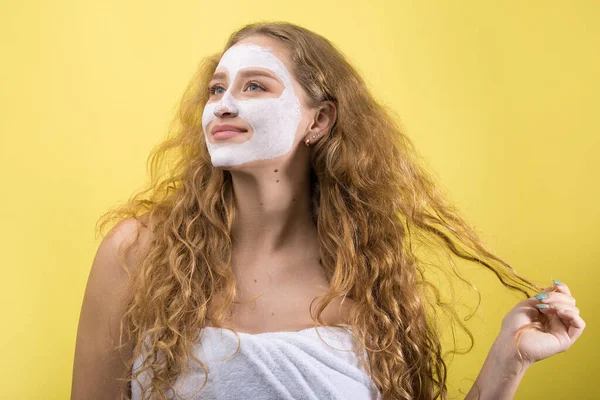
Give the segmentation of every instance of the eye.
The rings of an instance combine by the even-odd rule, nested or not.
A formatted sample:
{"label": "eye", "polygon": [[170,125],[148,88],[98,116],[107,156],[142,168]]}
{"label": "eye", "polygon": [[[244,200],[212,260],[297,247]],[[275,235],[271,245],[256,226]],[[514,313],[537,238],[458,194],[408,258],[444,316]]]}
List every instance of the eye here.
{"label": "eye", "polygon": [[[209,86],[208,90],[210,95],[220,95],[224,93],[225,89],[225,88],[218,84],[213,85]],[[246,87],[247,89],[254,88],[252,87],[257,88],[263,91],[264,91],[268,90],[263,86],[256,82],[251,81]],[[256,91],[256,89],[252,90],[248,90],[251,91]],[[222,92],[218,90],[223,90],[223,92]]]}
{"label": "eye", "polygon": [[222,92],[218,92],[217,94],[217,90],[221,89],[225,90],[222,86],[218,85],[211,85],[213,86],[209,86],[208,90],[210,95],[220,94],[224,94]]}
{"label": "eye", "polygon": [[[247,89],[251,89],[249,88],[254,87],[260,88],[262,91],[266,91],[266,88],[256,82],[252,82],[252,81],[248,83]],[[249,90],[252,91],[256,91],[254,90]]]}

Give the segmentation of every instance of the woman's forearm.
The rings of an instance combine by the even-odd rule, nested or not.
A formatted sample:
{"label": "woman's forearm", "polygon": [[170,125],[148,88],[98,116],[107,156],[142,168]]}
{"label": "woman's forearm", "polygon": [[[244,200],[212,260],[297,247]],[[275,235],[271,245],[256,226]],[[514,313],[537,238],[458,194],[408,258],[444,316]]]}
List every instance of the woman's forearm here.
{"label": "woman's forearm", "polygon": [[491,349],[477,378],[473,386],[465,398],[465,400],[507,400],[512,399],[529,365],[521,363],[515,355],[511,356],[510,346],[503,346],[501,342],[495,342]]}

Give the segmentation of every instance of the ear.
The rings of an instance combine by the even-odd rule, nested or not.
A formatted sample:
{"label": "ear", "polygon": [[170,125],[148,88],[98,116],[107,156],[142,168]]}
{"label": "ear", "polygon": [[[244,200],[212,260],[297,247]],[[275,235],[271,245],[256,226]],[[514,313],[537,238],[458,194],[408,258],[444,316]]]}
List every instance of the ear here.
{"label": "ear", "polygon": [[[310,144],[313,144],[325,136],[328,135],[336,120],[337,116],[336,104],[331,101],[326,101],[319,106],[316,111],[313,123],[309,126],[309,130],[306,135],[304,141],[309,140]],[[312,138],[314,134],[315,138]]]}

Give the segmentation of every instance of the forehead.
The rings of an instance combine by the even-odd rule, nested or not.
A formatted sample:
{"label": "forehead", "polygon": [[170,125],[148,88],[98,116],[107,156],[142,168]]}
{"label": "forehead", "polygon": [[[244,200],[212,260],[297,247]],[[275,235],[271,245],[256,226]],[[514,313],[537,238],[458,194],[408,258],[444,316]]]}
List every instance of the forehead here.
{"label": "forehead", "polygon": [[253,37],[244,39],[228,49],[221,58],[215,72],[226,72],[230,74],[230,79],[233,80],[239,71],[245,69],[255,67],[272,71],[283,81],[289,81],[290,77],[290,71],[288,67],[287,56],[285,49],[282,44],[273,39],[262,37]]}

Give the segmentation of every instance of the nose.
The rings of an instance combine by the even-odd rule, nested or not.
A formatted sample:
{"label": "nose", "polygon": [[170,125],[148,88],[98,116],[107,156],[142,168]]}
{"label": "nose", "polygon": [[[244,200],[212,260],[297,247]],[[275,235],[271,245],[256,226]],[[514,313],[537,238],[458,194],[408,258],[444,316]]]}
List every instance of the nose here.
{"label": "nose", "polygon": [[215,116],[220,117],[234,117],[238,115],[238,112],[236,108],[231,106],[231,105],[227,106],[222,104],[220,106],[216,107],[214,112]]}

